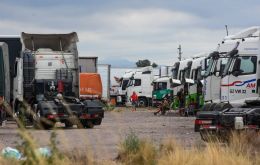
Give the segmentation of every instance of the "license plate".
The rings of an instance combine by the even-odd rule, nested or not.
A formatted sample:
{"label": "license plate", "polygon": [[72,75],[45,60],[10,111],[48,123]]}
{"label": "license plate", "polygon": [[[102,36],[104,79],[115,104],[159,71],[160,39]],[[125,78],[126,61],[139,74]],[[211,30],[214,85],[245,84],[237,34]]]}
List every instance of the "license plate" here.
{"label": "license plate", "polygon": [[210,120],[202,120],[201,123],[204,124],[211,124],[213,122]]}

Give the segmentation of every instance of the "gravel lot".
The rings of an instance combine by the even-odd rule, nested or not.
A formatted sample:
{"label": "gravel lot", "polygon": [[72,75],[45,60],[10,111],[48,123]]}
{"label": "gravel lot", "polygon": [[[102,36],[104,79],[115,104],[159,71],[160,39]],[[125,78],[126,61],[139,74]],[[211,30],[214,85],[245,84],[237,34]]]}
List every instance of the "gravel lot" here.
{"label": "gravel lot", "polygon": [[[193,129],[194,117],[178,117],[174,112],[170,112],[165,116],[153,116],[153,110],[145,109],[139,109],[135,112],[133,112],[129,109],[125,108],[116,108],[121,112],[106,112],[101,126],[97,126],[92,129],[77,129],[76,127],[71,129],[65,129],[59,126],[56,130],[58,137],[57,137],[60,150],[64,152],[72,152],[79,151],[82,153],[91,152],[96,159],[114,159],[117,155],[118,145],[125,137],[129,132],[133,131],[140,137],[150,139],[153,143],[158,144],[165,138],[173,137],[181,143],[185,147],[189,147],[192,145],[204,143],[200,139],[199,134],[194,132]],[[20,140],[17,131],[17,125],[13,122],[8,122],[6,126],[0,129],[0,149],[7,146],[15,147]],[[50,135],[53,130],[35,130],[28,128],[29,131],[41,147],[49,144],[49,139]]]}

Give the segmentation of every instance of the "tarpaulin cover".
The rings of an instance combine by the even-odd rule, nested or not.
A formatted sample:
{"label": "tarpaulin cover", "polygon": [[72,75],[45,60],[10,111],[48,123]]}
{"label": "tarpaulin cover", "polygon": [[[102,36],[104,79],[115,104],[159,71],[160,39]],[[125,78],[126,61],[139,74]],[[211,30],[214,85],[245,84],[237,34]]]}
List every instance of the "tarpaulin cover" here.
{"label": "tarpaulin cover", "polygon": [[100,75],[96,73],[80,73],[79,80],[80,78],[80,96],[99,95],[97,96],[100,97],[102,96],[102,84]]}

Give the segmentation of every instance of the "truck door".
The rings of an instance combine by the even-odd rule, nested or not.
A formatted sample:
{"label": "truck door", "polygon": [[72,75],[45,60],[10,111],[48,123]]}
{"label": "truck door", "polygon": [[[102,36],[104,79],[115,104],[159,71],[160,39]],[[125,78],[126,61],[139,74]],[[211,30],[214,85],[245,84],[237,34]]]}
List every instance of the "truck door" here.
{"label": "truck door", "polygon": [[[222,81],[222,89],[224,90],[225,87],[227,94],[227,96],[226,101],[230,101],[239,100],[252,97],[257,97],[256,90],[256,81],[257,57],[255,56],[244,56],[240,55],[242,56],[235,57],[233,61],[233,65],[231,65],[231,67],[229,71],[229,75],[225,78],[229,80],[227,81]],[[223,98],[226,95],[222,95]]]}

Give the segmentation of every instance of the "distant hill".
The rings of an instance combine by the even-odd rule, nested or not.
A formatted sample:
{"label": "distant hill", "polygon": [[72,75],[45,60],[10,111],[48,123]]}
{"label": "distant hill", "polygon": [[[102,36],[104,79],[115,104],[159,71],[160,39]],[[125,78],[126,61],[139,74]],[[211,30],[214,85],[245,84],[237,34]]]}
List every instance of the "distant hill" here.
{"label": "distant hill", "polygon": [[101,64],[109,64],[113,67],[127,68],[136,67],[136,66],[135,62],[125,59],[116,57],[112,57],[108,59],[109,58],[107,58],[103,60],[98,60],[98,63]]}

